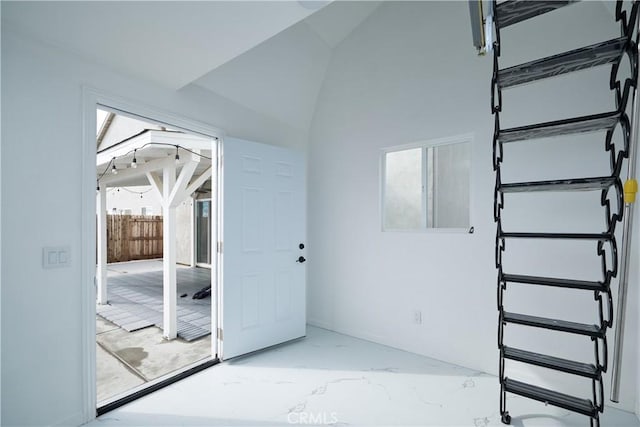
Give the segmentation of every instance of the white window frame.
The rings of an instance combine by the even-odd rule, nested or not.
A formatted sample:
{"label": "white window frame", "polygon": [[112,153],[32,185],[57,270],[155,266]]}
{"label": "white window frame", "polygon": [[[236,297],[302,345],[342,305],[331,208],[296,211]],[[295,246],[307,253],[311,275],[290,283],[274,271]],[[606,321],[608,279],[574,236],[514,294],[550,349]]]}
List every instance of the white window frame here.
{"label": "white window frame", "polygon": [[[472,234],[474,229],[473,224],[473,189],[472,184],[474,149],[473,138],[473,134],[464,134],[460,135],[423,141],[383,148],[381,149],[379,169],[380,173],[379,198],[379,213],[381,232],[387,232],[414,233],[465,233]],[[422,167],[422,203],[423,213],[420,228],[408,229],[403,229],[389,228],[385,227],[386,220],[385,216],[386,158],[387,154],[399,151],[421,148],[423,157],[422,164],[427,165],[429,161],[428,156],[429,148],[447,145],[459,144],[461,143],[468,143],[470,152],[469,181],[469,227],[454,227],[450,228],[442,227],[428,227],[428,223],[433,221],[433,212],[429,213],[433,205],[428,203],[427,196],[426,185],[433,186],[435,192],[435,178],[428,179],[429,170],[434,177],[435,175],[433,168]]]}

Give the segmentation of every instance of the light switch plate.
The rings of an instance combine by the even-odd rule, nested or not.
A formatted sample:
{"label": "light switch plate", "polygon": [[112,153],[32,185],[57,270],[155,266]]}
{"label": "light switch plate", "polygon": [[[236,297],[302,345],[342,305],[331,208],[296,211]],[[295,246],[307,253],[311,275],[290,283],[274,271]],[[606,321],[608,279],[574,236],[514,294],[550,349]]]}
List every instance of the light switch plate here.
{"label": "light switch plate", "polygon": [[70,246],[62,246],[60,247],[44,247],[42,253],[42,258],[43,268],[48,269],[55,268],[68,267],[70,264]]}

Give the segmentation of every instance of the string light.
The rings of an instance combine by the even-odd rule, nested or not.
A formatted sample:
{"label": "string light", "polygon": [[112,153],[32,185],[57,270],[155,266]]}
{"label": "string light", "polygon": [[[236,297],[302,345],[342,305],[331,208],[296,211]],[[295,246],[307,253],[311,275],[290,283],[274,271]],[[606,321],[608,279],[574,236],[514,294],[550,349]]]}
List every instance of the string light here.
{"label": "string light", "polygon": [[[103,172],[99,176],[97,180],[97,188],[99,191],[99,182],[107,173],[111,169],[112,174],[117,174],[118,170],[115,164],[115,159],[125,157],[133,153],[134,157],[131,163],[131,168],[136,168],[137,166],[136,152],[138,149],[142,149],[148,146],[170,146],[176,148],[176,152],[175,159],[177,164],[180,160],[179,153],[179,148],[192,154],[208,160],[212,160],[212,158],[190,149],[179,145],[171,144],[167,143],[151,142],[152,143],[147,143],[122,155],[117,157],[113,157],[109,163],[106,166]],[[218,141],[218,138],[213,137],[214,140]],[[105,150],[103,150],[98,152],[99,153]]]}

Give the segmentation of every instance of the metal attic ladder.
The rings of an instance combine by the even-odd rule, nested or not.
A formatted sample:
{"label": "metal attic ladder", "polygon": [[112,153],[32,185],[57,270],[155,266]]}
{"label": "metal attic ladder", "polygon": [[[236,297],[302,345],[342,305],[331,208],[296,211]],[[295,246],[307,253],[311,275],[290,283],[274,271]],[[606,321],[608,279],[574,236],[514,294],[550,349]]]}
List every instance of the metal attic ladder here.
{"label": "metal attic ladder", "polygon": [[[623,163],[633,148],[632,124],[628,112],[629,99],[637,101],[636,93],[638,64],[636,27],[638,15],[638,1],[625,9],[621,0],[616,3],[616,20],[621,28],[621,36],[614,39],[503,69],[499,68],[502,29],[571,4],[572,0],[554,1],[510,0],[498,3],[492,0],[488,31],[493,31],[493,66],[491,106],[495,122],[493,138],[493,166],[496,177],[494,195],[494,219],[497,224],[495,260],[498,271],[497,305],[499,311],[498,344],[499,350],[500,410],[502,422],[508,424],[512,421],[506,406],[507,393],[512,393],[552,405],[590,417],[591,425],[599,425],[599,415],[604,409],[603,373],[607,371],[608,360],[607,331],[613,324],[613,311],[611,282],[618,274],[618,253],[615,230],[632,199],[633,193],[623,199],[624,192],[634,193],[633,182],[622,185],[620,175]],[[598,114],[504,129],[500,125],[500,114],[502,110],[502,91],[520,85],[597,66],[611,66],[610,88],[616,101],[616,110]],[[529,182],[502,182],[503,144],[526,143],[536,139],[589,132],[606,132],[604,148],[610,159],[610,175],[604,176]],[[502,217],[505,213],[505,193],[579,191],[601,191],[600,203],[606,218],[606,230],[594,233],[553,233],[504,231],[502,225]],[[506,241],[511,239],[575,239],[593,242],[602,265],[602,279],[591,281],[512,274],[506,271],[503,264],[503,253],[506,249]],[[599,324],[587,324],[510,312],[505,309],[505,290],[514,284],[544,288],[565,288],[593,293],[599,316]],[[591,363],[583,363],[507,346],[504,341],[505,329],[510,323],[582,336],[593,341],[595,360]],[[512,379],[505,374],[506,359],[566,373],[590,379],[592,399],[579,398]],[[622,81],[618,76],[621,63],[626,55],[629,59],[630,75]],[[614,144],[614,131],[621,128],[622,143]],[[472,4],[471,9],[473,25],[474,8]]]}

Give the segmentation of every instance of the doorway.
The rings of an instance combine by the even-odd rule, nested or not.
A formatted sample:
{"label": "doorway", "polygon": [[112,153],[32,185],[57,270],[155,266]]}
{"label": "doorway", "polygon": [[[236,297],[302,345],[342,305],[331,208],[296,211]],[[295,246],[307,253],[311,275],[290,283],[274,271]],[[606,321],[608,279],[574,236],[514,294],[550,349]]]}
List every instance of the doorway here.
{"label": "doorway", "polygon": [[[217,363],[223,357],[228,359],[305,336],[305,281],[306,271],[304,153],[293,150],[231,138],[219,139],[220,131],[206,125],[102,95],[85,88],[85,166],[84,175],[82,276],[88,285],[82,291],[86,309],[84,344],[85,358],[85,419],[89,421],[99,415]],[[208,358],[147,382],[106,402],[96,402],[96,297],[109,301],[103,285],[107,273],[106,248],[94,256],[97,241],[107,241],[106,231],[101,225],[107,214],[107,209],[96,209],[96,197],[105,183],[124,187],[123,178],[141,178],[136,185],[150,185],[151,190],[141,197],[183,194],[175,185],[186,185],[192,197],[188,203],[193,223],[186,229],[192,238],[190,263],[197,266],[197,226],[201,231],[201,243],[206,244],[205,230],[209,229],[209,251],[202,250],[200,260],[210,262],[211,333],[210,354]],[[173,137],[188,139],[195,136],[209,140],[198,148],[185,150],[183,143],[166,143],[154,148],[164,153],[158,158],[145,158],[142,145],[132,151],[123,144],[114,146],[115,152],[104,152],[101,163],[97,159],[95,142],[100,130],[97,125],[96,108],[160,126]],[[204,183],[198,178],[187,179],[181,176],[185,161],[203,155],[211,158],[209,191],[193,191]],[[163,223],[163,258],[177,250],[164,237],[177,230]],[[163,300],[182,299],[176,286]],[[129,353],[141,360],[145,352],[130,345]],[[164,321],[161,329],[175,332],[178,324]],[[105,277],[96,272],[96,257],[104,267]],[[175,171],[167,175],[155,168],[159,164]],[[152,205],[145,204],[145,212],[159,213]],[[199,227],[195,218],[199,207],[202,223]],[[207,170],[191,164],[197,173]],[[175,213],[162,211],[163,218]],[[196,200],[211,201],[199,206]]]}
{"label": "doorway", "polygon": [[[217,241],[217,213],[211,208],[217,195],[218,138],[155,121],[99,103],[96,110],[95,163],[97,237],[96,241],[95,358],[95,407],[99,415],[218,362],[217,346],[218,310],[216,261],[212,256],[211,243]],[[193,265],[194,251],[200,251],[201,266]],[[192,233],[194,222],[199,233]],[[196,196],[207,197],[202,202]]]}

